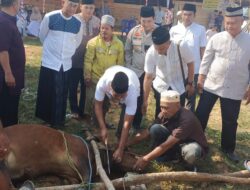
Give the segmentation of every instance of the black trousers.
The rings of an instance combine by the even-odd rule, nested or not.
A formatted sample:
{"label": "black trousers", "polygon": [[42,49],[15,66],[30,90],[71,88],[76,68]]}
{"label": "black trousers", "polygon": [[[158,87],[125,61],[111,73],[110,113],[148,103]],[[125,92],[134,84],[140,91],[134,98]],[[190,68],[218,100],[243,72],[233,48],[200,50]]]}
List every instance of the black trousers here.
{"label": "black trousers", "polygon": [[137,99],[137,109],[134,117],[133,124],[134,129],[140,129],[141,127],[141,123],[143,115],[142,116],[142,112],[141,108],[142,110],[143,98],[143,86],[145,73],[143,73],[140,77],[139,79],[140,83],[140,95]]}
{"label": "black trousers", "polygon": [[0,93],[0,118],[4,127],[5,127],[17,124],[18,122],[18,109],[20,97],[20,93],[13,94],[9,92],[9,88],[6,85],[4,81],[3,83],[3,87],[1,92]]}
{"label": "black trousers", "polygon": [[[155,100],[156,100],[155,116],[155,120],[156,119],[161,111],[160,104],[160,99],[161,97],[159,92],[153,88]],[[183,108],[185,105],[185,93],[183,93],[180,97],[180,103]],[[168,90],[172,90],[172,89],[170,86]]]}
{"label": "black trousers", "polygon": [[194,113],[195,111],[196,101],[197,89],[198,75],[199,74],[195,74],[194,77],[195,92],[194,93],[188,100],[187,98],[186,108],[188,108],[190,110]]}
{"label": "black trousers", "polygon": [[66,110],[67,105],[68,87],[68,75],[69,71],[64,72],[62,68],[61,67],[60,71],[55,71],[51,69],[45,67],[41,67],[37,94],[36,111],[35,115],[39,118],[56,127],[56,126],[63,125],[65,120]]}
{"label": "black trousers", "polygon": [[236,140],[237,123],[238,117],[240,110],[241,100],[234,100],[220,97],[214,94],[204,90],[201,96],[196,110],[196,114],[201,123],[202,126],[204,130],[207,126],[208,121],[210,113],[212,109],[218,98],[220,99],[220,102],[222,121],[221,146],[222,150],[226,151],[227,152],[232,152],[235,150]]}
{"label": "black trousers", "polygon": [[[79,114],[79,116],[83,116],[84,112],[85,103],[86,91],[86,87],[84,82],[83,73],[83,69],[81,68],[72,68],[69,72],[69,100],[71,112]],[[78,99],[77,93],[78,91],[78,86],[80,83],[80,93],[79,102]]]}

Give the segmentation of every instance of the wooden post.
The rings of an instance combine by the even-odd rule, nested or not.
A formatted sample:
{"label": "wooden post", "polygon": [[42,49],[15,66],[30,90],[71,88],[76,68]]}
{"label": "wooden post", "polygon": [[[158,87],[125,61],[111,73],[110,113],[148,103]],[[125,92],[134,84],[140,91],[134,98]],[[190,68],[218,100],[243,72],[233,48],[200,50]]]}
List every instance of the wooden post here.
{"label": "wooden post", "polygon": [[[132,185],[141,184],[148,184],[155,183],[163,181],[172,181],[191,182],[189,181],[196,182],[222,182],[230,184],[243,184],[250,185],[250,179],[248,178],[239,178],[242,177],[249,177],[250,172],[246,170],[225,174],[210,174],[206,173],[186,172],[171,172],[155,173],[136,175],[112,180],[114,187],[119,188],[128,187]],[[36,190],[72,190],[77,188],[81,186],[79,185],[69,185],[67,186],[56,186],[52,187],[36,188]],[[92,190],[106,190],[107,188],[105,184],[103,183],[97,183],[93,185]],[[230,177],[232,176],[239,176],[237,177]]]}
{"label": "wooden post", "polygon": [[[96,143],[94,140],[91,140],[90,142],[92,146],[94,151],[96,164],[97,170],[97,171],[105,185],[105,187],[109,190],[115,190],[115,189],[112,183],[108,177],[104,169],[103,168],[101,160],[100,155],[97,144]],[[90,132],[86,131],[85,132],[86,134],[89,138],[94,139],[90,137],[92,137],[92,136]]]}

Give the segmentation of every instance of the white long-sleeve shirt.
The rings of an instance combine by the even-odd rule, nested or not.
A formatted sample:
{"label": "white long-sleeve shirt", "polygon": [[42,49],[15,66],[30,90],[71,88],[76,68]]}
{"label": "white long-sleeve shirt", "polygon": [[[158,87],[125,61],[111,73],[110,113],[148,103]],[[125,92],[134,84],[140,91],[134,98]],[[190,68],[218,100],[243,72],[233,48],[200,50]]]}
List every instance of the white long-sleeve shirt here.
{"label": "white long-sleeve shirt", "polygon": [[39,37],[43,45],[42,62],[42,66],[54,70],[59,71],[62,66],[64,71],[66,71],[70,69],[72,66],[71,56],[75,53],[76,48],[80,45],[82,37],[82,32],[81,23],[78,19],[73,16],[68,18],[63,15],[61,10],[57,10],[49,13],[45,15],[40,27]]}
{"label": "white long-sleeve shirt", "polygon": [[[156,76],[153,82],[153,87],[160,93],[164,91],[169,89],[170,86],[173,90],[174,90],[182,94],[185,92],[185,87],[183,81],[182,73],[178,53],[177,46],[176,44],[172,42],[167,51],[167,55],[159,55],[153,44],[146,53],[144,71],[145,69],[145,73],[152,74]],[[186,43],[181,43],[180,46],[180,51],[183,64],[183,68],[185,76],[186,79],[188,75],[188,69],[187,64],[193,64],[194,58],[192,53],[190,49],[187,45]]]}
{"label": "white long-sleeve shirt", "polygon": [[200,67],[199,74],[207,75],[204,85],[204,89],[221,97],[236,100],[241,100],[243,97],[247,87],[249,85],[250,79],[250,35],[246,33],[242,32],[233,38],[228,32],[224,31],[213,36],[208,43]]}
{"label": "white long-sleeve shirt", "polygon": [[183,24],[183,23],[177,25],[171,28],[170,33],[171,41],[176,41],[174,42],[179,43],[179,41],[182,41],[186,43],[190,48],[193,54],[195,59],[194,64],[195,68],[194,73],[197,74],[199,73],[199,69],[201,61],[201,57],[200,48],[202,48],[206,47],[207,40],[206,39],[206,31],[204,26],[198,24],[193,22],[190,26],[186,27]]}

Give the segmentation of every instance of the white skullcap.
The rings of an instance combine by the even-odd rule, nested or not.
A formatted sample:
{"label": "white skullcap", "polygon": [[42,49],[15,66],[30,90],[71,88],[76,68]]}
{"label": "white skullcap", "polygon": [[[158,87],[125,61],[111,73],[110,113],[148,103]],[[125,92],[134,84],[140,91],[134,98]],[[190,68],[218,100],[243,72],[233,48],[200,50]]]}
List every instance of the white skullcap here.
{"label": "white skullcap", "polygon": [[167,90],[169,91],[164,91],[161,93],[161,97],[160,101],[163,102],[180,102],[180,94],[177,92],[173,90]]}
{"label": "white skullcap", "polygon": [[114,17],[113,17],[110,15],[103,15],[101,19],[101,24],[107,24],[113,27],[114,27],[115,23],[115,21]]}
{"label": "white skullcap", "polygon": [[176,16],[177,16],[181,15],[182,11],[178,11],[176,14]]}

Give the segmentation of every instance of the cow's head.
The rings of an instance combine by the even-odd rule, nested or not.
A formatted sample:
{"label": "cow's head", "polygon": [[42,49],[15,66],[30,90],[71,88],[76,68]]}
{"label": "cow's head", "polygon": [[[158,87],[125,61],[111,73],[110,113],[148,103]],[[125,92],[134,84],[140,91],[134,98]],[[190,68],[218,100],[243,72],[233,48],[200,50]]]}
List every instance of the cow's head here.
{"label": "cow's head", "polygon": [[[111,173],[117,173],[124,174],[128,172],[135,172],[133,168],[137,160],[138,155],[135,154],[127,151],[124,152],[123,158],[121,162],[120,163],[116,163],[112,158],[113,152],[114,154],[115,149],[109,147],[109,159],[111,171]],[[101,158],[104,169],[107,171],[108,166],[107,163],[108,163],[107,158],[106,150],[105,146],[104,146],[99,143],[98,146],[100,153]]]}

